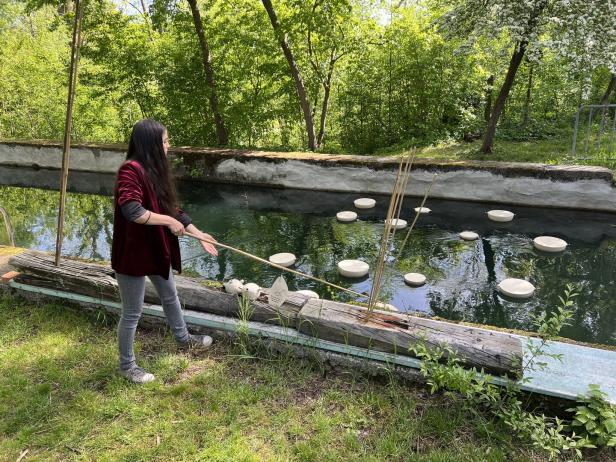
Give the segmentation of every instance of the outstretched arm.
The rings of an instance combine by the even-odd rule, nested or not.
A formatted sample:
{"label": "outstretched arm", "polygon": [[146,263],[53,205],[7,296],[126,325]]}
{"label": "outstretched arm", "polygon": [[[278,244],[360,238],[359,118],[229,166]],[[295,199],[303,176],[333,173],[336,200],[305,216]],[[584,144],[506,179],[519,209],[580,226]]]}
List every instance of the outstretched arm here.
{"label": "outstretched arm", "polygon": [[[201,231],[195,226],[191,222],[185,229],[192,234],[203,239],[206,239],[212,242],[218,242],[209,234],[205,233]],[[219,254],[216,248],[213,244],[202,241],[200,242],[205,251],[211,255],[216,256]]]}

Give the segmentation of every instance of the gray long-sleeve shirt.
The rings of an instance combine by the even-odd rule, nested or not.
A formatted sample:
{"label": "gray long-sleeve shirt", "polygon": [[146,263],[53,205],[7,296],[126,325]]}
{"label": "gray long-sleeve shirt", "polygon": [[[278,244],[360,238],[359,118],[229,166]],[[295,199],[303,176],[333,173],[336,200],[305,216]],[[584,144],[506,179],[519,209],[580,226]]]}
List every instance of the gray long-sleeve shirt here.
{"label": "gray long-sleeve shirt", "polygon": [[[121,210],[123,215],[128,221],[135,222],[135,220],[144,214],[146,210],[139,202],[135,201],[130,201],[125,203],[121,206]],[[191,219],[185,212],[181,212],[177,216],[173,217],[180,222],[185,228],[192,223]]]}

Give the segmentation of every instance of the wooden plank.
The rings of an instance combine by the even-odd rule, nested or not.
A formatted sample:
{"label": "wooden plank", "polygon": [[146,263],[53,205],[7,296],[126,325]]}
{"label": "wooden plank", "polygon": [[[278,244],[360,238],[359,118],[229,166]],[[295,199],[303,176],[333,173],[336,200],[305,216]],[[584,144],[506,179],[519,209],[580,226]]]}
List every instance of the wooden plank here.
{"label": "wooden plank", "polygon": [[345,343],[356,346],[404,355],[413,356],[410,348],[421,341],[429,348],[449,346],[455,352],[465,365],[478,368],[494,374],[515,376],[521,373],[522,359],[522,345],[518,338],[509,334],[407,315],[375,310],[370,317],[367,308],[324,300],[309,299],[300,312],[297,328],[300,332],[322,339]]}
{"label": "wooden plank", "polygon": [[84,295],[116,301],[119,300],[117,284],[113,276],[113,270],[107,266],[67,259],[63,259],[59,266],[55,267],[53,256],[46,253],[35,251],[28,251],[14,256],[9,260],[10,264],[24,275],[33,276],[37,279],[46,280],[54,284],[53,289],[72,292]]}
{"label": "wooden plank", "polygon": [[[18,278],[19,282],[119,302],[120,298],[113,270],[107,265],[98,264],[63,258],[59,266],[55,267],[52,255],[36,251],[28,251],[12,257],[9,263],[22,273]],[[200,279],[175,276],[176,286],[181,304],[184,308],[228,316],[238,317],[238,296],[206,287]],[[289,326],[294,326],[297,322],[297,315],[304,302],[303,296],[296,294],[289,297],[291,303],[285,303],[279,310],[267,304],[267,292],[265,288],[258,300],[252,302],[254,309],[251,320]],[[146,277],[145,303],[159,304],[160,300],[152,283]]]}

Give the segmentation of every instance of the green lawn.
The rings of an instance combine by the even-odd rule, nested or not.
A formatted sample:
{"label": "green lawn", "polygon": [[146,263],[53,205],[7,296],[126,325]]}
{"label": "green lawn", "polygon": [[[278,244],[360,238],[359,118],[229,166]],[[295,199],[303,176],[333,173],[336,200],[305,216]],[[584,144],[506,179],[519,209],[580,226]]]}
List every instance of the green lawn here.
{"label": "green lawn", "polygon": [[384,383],[346,372],[324,374],[318,362],[301,361],[290,357],[257,359],[238,356],[238,346],[218,341],[212,349],[200,354],[176,352],[169,334],[155,330],[139,331],[137,346],[142,365],[157,375],[157,381],[144,386],[133,385],[114,375],[116,352],[114,322],[58,305],[40,305],[7,296],[0,301],[0,461],[15,461],[27,449],[24,461],[40,460],[211,461],[386,461],[536,461],[544,458],[520,441],[512,440],[508,431],[465,410],[462,401],[442,395],[430,396],[426,389],[392,381]]}
{"label": "green lawn", "polygon": [[[566,133],[561,136],[546,139],[525,141],[496,140],[492,154],[484,154],[480,152],[481,140],[470,142],[459,142],[429,147],[419,148],[414,151],[417,157],[449,160],[476,160],[518,162],[530,162],[552,164],[572,164],[605,166],[616,171],[616,151],[609,154],[604,151],[589,151],[589,155],[572,157],[571,152],[571,133]],[[405,150],[395,147],[379,151],[375,154],[383,156],[399,154]]]}

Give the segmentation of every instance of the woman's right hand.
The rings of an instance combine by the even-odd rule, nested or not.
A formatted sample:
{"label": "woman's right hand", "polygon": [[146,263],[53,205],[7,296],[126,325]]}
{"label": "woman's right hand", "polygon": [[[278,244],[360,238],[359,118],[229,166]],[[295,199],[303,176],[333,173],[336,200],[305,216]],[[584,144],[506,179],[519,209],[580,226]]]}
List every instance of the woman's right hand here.
{"label": "woman's right hand", "polygon": [[169,222],[167,226],[172,233],[177,236],[180,236],[184,234],[184,228],[183,224],[174,218],[169,216]]}

